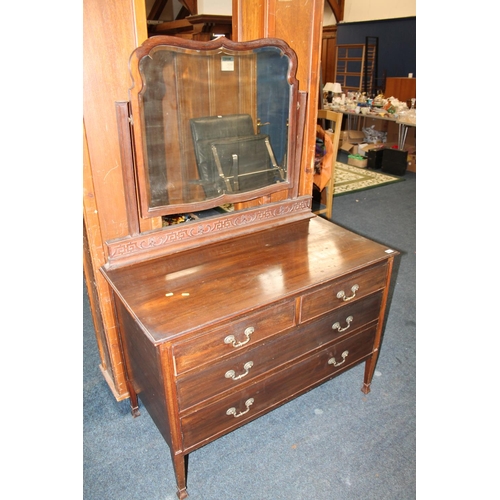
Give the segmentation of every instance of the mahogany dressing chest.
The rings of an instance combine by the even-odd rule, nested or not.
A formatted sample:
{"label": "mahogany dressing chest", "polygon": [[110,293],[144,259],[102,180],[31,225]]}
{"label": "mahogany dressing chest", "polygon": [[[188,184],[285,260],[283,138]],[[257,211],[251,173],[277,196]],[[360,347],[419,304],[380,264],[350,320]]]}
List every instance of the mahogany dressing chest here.
{"label": "mahogany dressing chest", "polygon": [[[139,415],[139,401],[145,406],[171,450],[179,499],[187,498],[186,463],[189,453],[361,363],[366,363],[362,391],[368,394],[379,352],[395,252],[311,213],[311,195],[300,195],[301,150],[305,97],[297,91],[295,55],[283,41],[271,39],[238,44],[224,39],[200,43],[170,37],[153,37],[133,53],[131,60],[133,83],[130,102],[117,106],[125,162],[130,161],[129,175],[123,180],[129,191],[130,237],[107,243],[109,260],[101,270],[113,292],[133,416]],[[164,219],[186,211],[196,214],[192,220],[145,233],[140,231],[140,218],[157,217]],[[210,212],[223,204],[233,210]]]}

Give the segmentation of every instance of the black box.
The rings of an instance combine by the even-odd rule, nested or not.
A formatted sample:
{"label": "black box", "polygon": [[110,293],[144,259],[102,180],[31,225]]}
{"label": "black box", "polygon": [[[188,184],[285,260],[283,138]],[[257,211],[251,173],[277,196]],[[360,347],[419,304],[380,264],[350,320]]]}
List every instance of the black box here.
{"label": "black box", "polygon": [[340,147],[339,147],[337,156],[336,161],[346,164],[348,163],[348,157],[349,153],[346,151],[340,149]]}
{"label": "black box", "polygon": [[368,150],[366,155],[368,160],[367,165],[368,168],[375,169],[380,169],[382,165],[383,153],[384,149],[370,149],[372,150]]}
{"label": "black box", "polygon": [[383,153],[381,170],[386,173],[401,176],[405,174],[407,169],[407,162],[408,152],[403,150],[393,149],[384,149]]}

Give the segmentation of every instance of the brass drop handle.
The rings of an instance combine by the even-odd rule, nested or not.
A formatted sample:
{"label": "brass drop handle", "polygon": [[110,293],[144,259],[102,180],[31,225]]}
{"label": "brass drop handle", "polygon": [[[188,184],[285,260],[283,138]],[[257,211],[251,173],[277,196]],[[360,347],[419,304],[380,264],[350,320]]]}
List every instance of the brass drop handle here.
{"label": "brass drop handle", "polygon": [[355,298],[356,297],[356,293],[359,289],[359,284],[354,284],[351,289],[352,295],[348,296],[347,297],[345,293],[343,290],[339,291],[336,295],[338,299],[342,299],[345,302],[349,301]]}
{"label": "brass drop handle", "polygon": [[346,319],[347,326],[343,328],[342,329],[339,322],[337,322],[332,325],[332,329],[336,330],[337,328],[338,332],[342,332],[346,330],[350,327],[350,325],[353,320],[353,316],[348,316]]}
{"label": "brass drop handle", "polygon": [[346,359],[349,354],[349,353],[347,350],[343,352],[341,356],[343,358],[341,362],[336,362],[335,357],[333,357],[328,360],[328,364],[335,366],[339,366],[344,363]]}
{"label": "brass drop handle", "polygon": [[236,418],[238,418],[245,414],[250,410],[250,406],[254,403],[254,399],[250,398],[245,402],[246,410],[237,414],[236,412],[236,408],[233,407],[228,409],[226,412],[227,416],[232,415]]}
{"label": "brass drop handle", "polygon": [[225,378],[228,378],[236,381],[237,380],[241,379],[246,376],[249,372],[250,368],[252,368],[253,364],[253,361],[248,361],[248,362],[244,364],[243,369],[244,367],[245,372],[237,376],[236,375],[234,370],[230,370],[225,373]]}
{"label": "brass drop handle", "polygon": [[232,344],[232,346],[236,348],[240,347],[244,345],[250,341],[250,335],[255,331],[254,327],[249,327],[245,329],[244,334],[246,338],[246,340],[242,342],[237,343],[235,338],[234,335],[230,335],[225,338],[224,341],[225,344]]}

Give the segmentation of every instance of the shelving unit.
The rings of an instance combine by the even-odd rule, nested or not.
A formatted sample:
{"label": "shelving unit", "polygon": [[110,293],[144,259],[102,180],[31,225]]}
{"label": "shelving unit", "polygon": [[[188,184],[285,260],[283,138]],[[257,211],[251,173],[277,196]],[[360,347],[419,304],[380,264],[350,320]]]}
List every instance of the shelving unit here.
{"label": "shelving unit", "polygon": [[370,93],[373,91],[377,68],[377,58],[378,38],[374,37],[367,37],[365,44],[347,44],[337,45],[336,50],[336,65],[334,81],[341,84],[343,91],[348,92],[365,92]]}

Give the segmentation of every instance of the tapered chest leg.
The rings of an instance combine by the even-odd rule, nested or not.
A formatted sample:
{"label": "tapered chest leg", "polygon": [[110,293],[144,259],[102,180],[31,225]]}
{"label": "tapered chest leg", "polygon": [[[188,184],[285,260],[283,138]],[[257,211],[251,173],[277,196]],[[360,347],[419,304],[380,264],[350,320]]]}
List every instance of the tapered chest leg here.
{"label": "tapered chest leg", "polygon": [[181,500],[185,499],[189,496],[187,492],[186,483],[188,456],[189,455],[174,455],[173,458],[174,471],[175,473],[177,484],[177,497]]}
{"label": "tapered chest leg", "polygon": [[131,383],[127,380],[127,386],[129,394],[131,413],[134,418],[140,416],[138,398],[137,394],[133,388]]}
{"label": "tapered chest leg", "polygon": [[370,391],[370,387],[374,372],[378,356],[378,350],[365,362],[365,367],[364,382],[361,390],[364,394],[368,394]]}

